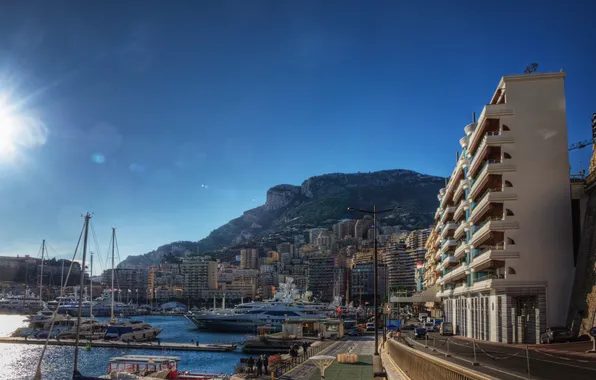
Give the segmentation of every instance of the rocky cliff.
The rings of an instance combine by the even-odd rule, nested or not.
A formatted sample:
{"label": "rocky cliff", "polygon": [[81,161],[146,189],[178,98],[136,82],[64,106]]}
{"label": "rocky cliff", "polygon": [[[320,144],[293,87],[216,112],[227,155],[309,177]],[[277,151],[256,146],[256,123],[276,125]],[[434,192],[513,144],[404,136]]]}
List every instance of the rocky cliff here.
{"label": "rocky cliff", "polygon": [[[372,208],[373,204],[381,209],[399,206],[401,211],[383,216],[385,224],[400,224],[407,228],[421,228],[432,224],[432,216],[437,206],[436,197],[439,190],[444,184],[444,178],[426,175],[407,170],[386,170],[375,172],[349,174],[335,173],[312,177],[304,181],[301,186],[287,185],[278,185],[268,190],[265,204],[245,212],[239,217],[214,230],[205,238],[197,242],[176,242],[175,247],[184,246],[185,252],[206,252],[246,243],[253,243],[257,239],[274,234],[296,234],[305,228],[329,225],[344,218],[358,218],[362,215],[350,213],[347,208]],[[130,256],[120,265],[144,265],[155,264],[169,252],[172,243],[141,256]]]}

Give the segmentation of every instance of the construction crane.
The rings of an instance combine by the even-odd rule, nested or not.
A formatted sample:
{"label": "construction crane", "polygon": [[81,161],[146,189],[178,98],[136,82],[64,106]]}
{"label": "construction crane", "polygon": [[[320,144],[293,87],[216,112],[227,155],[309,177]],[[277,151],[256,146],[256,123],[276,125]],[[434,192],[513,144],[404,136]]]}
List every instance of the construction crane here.
{"label": "construction crane", "polygon": [[593,113],[592,118],[592,138],[587,140],[582,141],[569,145],[568,150],[569,151],[580,149],[593,144],[596,144],[596,113]]}

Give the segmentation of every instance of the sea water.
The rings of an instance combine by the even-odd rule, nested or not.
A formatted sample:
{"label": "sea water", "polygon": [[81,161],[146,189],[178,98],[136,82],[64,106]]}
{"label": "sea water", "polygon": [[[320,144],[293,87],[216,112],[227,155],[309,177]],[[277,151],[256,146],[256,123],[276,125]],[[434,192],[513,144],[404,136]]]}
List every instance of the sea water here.
{"label": "sea water", "polygon": [[[239,359],[243,356],[239,350],[232,352],[198,352],[130,349],[112,348],[98,348],[92,347],[91,351],[85,351],[85,342],[82,342],[79,354],[79,370],[83,375],[96,376],[107,374],[108,367],[110,358],[126,355],[164,355],[180,357],[179,369],[205,373],[233,373],[235,365],[239,363]],[[132,319],[142,320],[154,326],[164,328],[159,336],[162,342],[169,342],[190,343],[198,339],[200,343],[230,343],[237,344],[250,337],[244,334],[216,333],[197,330],[195,326],[183,316],[140,316]],[[33,378],[42,349],[43,345],[7,344],[0,343],[0,379],[29,380]],[[42,364],[42,380],[67,380],[72,378],[74,351],[74,346],[48,346]],[[23,321],[25,316],[0,315],[0,336],[9,336],[17,327],[27,326]],[[97,318],[101,320],[106,318]]]}

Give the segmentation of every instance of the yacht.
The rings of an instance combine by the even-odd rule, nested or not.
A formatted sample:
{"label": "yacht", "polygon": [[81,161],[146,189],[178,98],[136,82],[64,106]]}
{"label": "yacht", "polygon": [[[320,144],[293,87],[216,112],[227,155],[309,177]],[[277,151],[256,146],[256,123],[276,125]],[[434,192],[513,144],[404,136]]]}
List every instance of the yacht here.
{"label": "yacht", "polygon": [[52,325],[52,320],[54,319],[54,323],[49,337],[54,337],[64,331],[72,329],[76,324],[76,319],[69,316],[57,314],[55,320],[52,315],[37,315],[33,318],[26,319],[25,321],[30,323],[28,326],[19,328],[14,332],[12,334],[13,337],[29,337],[44,338],[47,336]]}
{"label": "yacht", "polygon": [[138,341],[147,341],[155,339],[162,331],[163,329],[158,327],[154,327],[142,321],[124,321],[120,322],[110,323],[104,336],[104,340]]}
{"label": "yacht", "polygon": [[300,296],[291,278],[288,278],[286,283],[280,284],[279,290],[271,300],[259,302],[242,303],[231,309],[222,308],[198,313],[187,314],[186,318],[199,328],[208,330],[228,332],[256,332],[258,328],[268,326],[272,331],[281,331],[281,326],[284,321],[301,320],[326,319],[331,309],[329,305],[308,301],[312,295],[309,291],[305,295]]}

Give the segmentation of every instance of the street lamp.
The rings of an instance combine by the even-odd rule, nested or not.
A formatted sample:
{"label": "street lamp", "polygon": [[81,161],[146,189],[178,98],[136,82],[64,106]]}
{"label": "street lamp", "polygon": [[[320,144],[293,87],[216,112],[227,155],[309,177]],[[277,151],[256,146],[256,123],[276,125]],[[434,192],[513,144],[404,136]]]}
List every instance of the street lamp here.
{"label": "street lamp", "polygon": [[373,270],[374,282],[374,287],[373,291],[374,295],[374,308],[375,338],[375,342],[374,355],[377,356],[379,355],[378,348],[378,326],[379,322],[378,297],[378,288],[377,267],[378,263],[377,250],[377,232],[376,215],[394,211],[398,210],[400,206],[390,209],[381,210],[377,211],[376,206],[377,205],[373,205],[373,210],[364,210],[348,207],[348,211],[355,211],[367,214],[373,214],[374,245],[374,266]]}

